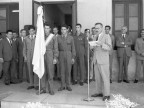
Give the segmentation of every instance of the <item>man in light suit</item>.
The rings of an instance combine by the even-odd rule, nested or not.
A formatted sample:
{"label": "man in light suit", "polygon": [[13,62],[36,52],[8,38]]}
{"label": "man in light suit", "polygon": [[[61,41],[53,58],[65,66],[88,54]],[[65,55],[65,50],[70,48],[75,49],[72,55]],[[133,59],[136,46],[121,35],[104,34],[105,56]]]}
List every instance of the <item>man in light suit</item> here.
{"label": "man in light suit", "polygon": [[[136,58],[136,70],[134,83],[138,83],[139,79],[140,72],[141,70],[142,65],[143,67],[143,73],[144,73],[144,29],[142,29],[141,32],[141,37],[139,38],[137,38],[135,46]],[[144,74],[143,74],[143,78],[144,78]]]}
{"label": "man in light suit", "polygon": [[6,36],[2,41],[1,39],[0,46],[0,62],[3,62],[3,67],[4,77],[4,81],[5,85],[10,85],[10,83],[18,83],[18,80],[16,78],[16,73],[14,69],[14,64],[17,60],[17,55],[16,44],[13,42],[12,37],[12,30],[7,30],[6,35]]}
{"label": "man in light suit", "polygon": [[[103,101],[111,99],[110,98],[110,86],[109,73],[110,75],[109,68],[109,51],[110,51],[112,47],[111,43],[111,39],[110,36],[103,33],[103,27],[102,23],[96,23],[95,26],[96,30],[98,33],[98,35],[95,47],[94,48],[94,64],[95,78],[96,90],[96,94],[92,95],[92,97],[103,97]],[[103,87],[103,91],[102,89]]]}
{"label": "man in light suit", "polygon": [[29,90],[30,89],[34,89],[34,87],[37,91],[39,87],[38,86],[38,77],[33,71],[33,67],[32,62],[34,49],[35,41],[35,35],[36,37],[35,32],[35,27],[31,25],[28,30],[29,30],[29,35],[25,38],[24,43],[24,58],[26,62],[27,60],[27,65],[29,73],[30,85],[27,89]]}
{"label": "man in light suit", "polygon": [[113,56],[113,51],[115,43],[115,39],[113,35],[111,34],[110,33],[111,27],[108,25],[106,25],[105,28],[105,33],[111,37],[112,47],[112,48],[109,53],[109,60],[110,64],[109,62],[110,70],[110,83],[112,83],[112,70]]}
{"label": "man in light suit", "polygon": [[128,68],[129,60],[132,54],[131,50],[132,40],[130,36],[126,34],[127,32],[127,27],[125,26],[123,26],[121,31],[121,35],[119,35],[116,39],[117,53],[119,64],[119,70],[118,79],[118,83],[121,83],[122,81],[122,79],[125,83],[129,83],[128,78]]}

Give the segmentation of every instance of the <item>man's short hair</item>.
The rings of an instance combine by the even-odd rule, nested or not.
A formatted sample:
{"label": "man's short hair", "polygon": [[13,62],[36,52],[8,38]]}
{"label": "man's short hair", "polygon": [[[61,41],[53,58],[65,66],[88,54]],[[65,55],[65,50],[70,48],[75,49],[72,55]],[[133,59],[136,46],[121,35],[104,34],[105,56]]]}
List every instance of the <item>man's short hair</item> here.
{"label": "man's short hair", "polygon": [[141,29],[141,32],[144,31],[144,29]]}
{"label": "man's short hair", "polygon": [[35,27],[32,25],[31,24],[28,28],[29,31],[31,29],[35,30]]}
{"label": "man's short hair", "polygon": [[77,23],[76,26],[80,26],[80,28],[83,26],[79,23]]}
{"label": "man's short hair", "polygon": [[65,24],[64,23],[61,27],[61,28],[64,27],[67,29],[68,29],[68,26]]}
{"label": "man's short hair", "polygon": [[58,27],[56,26],[54,26],[53,29],[56,28],[58,31]]}
{"label": "man's short hair", "polygon": [[103,26],[103,24],[99,22],[94,24],[97,25],[101,25],[102,28]]}
{"label": "man's short hair", "polygon": [[21,29],[20,31],[22,34],[22,31],[27,31],[25,29]]}
{"label": "man's short hair", "polygon": [[50,24],[48,23],[44,23],[44,26],[49,26],[51,28]]}
{"label": "man's short hair", "polygon": [[95,29],[95,27],[90,28],[93,29]]}
{"label": "man's short hair", "polygon": [[13,31],[11,30],[7,30],[6,33],[9,34],[7,33],[12,32],[13,34]]}
{"label": "man's short hair", "polygon": [[85,29],[85,32],[88,32],[86,31],[90,32],[90,30],[89,29]]}
{"label": "man's short hair", "polygon": [[108,25],[106,25],[105,28],[109,27],[107,28],[111,29],[112,28]]}

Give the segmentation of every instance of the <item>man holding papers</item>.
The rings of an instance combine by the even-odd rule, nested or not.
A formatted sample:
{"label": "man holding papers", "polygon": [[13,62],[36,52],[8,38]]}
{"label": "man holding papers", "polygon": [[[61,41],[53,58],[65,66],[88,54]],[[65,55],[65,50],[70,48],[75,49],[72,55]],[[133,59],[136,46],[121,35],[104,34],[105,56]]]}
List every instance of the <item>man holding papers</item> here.
{"label": "man holding papers", "polygon": [[[103,97],[103,101],[111,99],[110,98],[110,86],[109,73],[110,75],[109,68],[109,51],[110,51],[112,46],[111,44],[111,40],[110,36],[103,33],[102,30],[103,32],[103,27],[102,23],[96,23],[95,26],[97,33],[98,31],[98,36],[96,40],[97,41],[90,42],[90,45],[94,46],[94,64],[95,78],[96,90],[96,94],[92,95],[92,97]],[[103,91],[102,89],[103,87]]]}

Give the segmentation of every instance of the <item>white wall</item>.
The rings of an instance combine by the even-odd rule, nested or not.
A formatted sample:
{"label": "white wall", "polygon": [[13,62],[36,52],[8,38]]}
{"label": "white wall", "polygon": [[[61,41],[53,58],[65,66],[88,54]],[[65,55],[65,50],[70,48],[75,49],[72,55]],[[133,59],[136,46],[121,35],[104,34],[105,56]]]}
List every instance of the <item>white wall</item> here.
{"label": "white wall", "polygon": [[32,11],[32,0],[19,0],[19,11],[20,9],[19,16],[19,27],[21,30],[24,26],[25,25],[31,25],[32,23],[32,14],[33,16]]}
{"label": "white wall", "polygon": [[82,24],[83,28],[83,31],[86,27],[87,28],[91,29],[94,25],[96,22],[100,22],[104,24],[104,25],[108,25],[107,24],[111,26],[112,24],[112,0],[77,0],[77,22]]}

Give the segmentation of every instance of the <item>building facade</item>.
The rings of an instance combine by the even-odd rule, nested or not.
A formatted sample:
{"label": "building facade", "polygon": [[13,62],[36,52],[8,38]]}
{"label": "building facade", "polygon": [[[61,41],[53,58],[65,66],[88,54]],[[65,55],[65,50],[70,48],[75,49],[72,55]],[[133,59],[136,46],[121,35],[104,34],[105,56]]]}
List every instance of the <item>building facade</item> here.
{"label": "building facade", "polygon": [[[97,22],[101,22],[105,25],[109,25],[112,26],[112,32],[115,36],[119,34],[122,25],[126,25],[127,26],[129,31],[128,32],[131,36],[133,40],[133,45],[134,47],[135,40],[139,35],[140,29],[144,28],[144,13],[143,15],[144,9],[144,0],[0,0],[0,26],[0,32],[4,32],[7,29],[14,27],[19,30],[23,28],[24,28],[25,25],[29,25],[33,24],[36,25],[36,18],[37,20],[36,14],[37,8],[39,5],[39,3],[45,6],[44,7],[45,16],[44,20],[50,22],[58,16],[58,17],[62,19],[52,23],[55,24],[60,24],[60,22],[64,22],[63,18],[68,18],[69,16],[59,16],[59,13],[64,12],[62,13],[67,13],[67,15],[71,14],[72,26],[74,28],[77,22],[82,24],[82,29],[88,28],[91,29],[94,25]],[[136,64],[135,61],[135,53],[133,50],[133,55],[130,61],[129,68],[129,79],[135,79],[133,78],[135,71]],[[116,53],[115,53],[113,70],[114,74],[113,74],[115,79],[117,79],[118,65],[116,55]],[[61,12],[55,8],[53,6],[51,9],[57,16],[52,15],[50,16],[54,16],[49,21],[49,15],[51,14],[46,14],[52,12],[47,10],[49,10],[48,5],[52,5],[56,4],[58,8],[62,8]],[[71,12],[67,11],[70,9],[66,7],[66,3],[67,4],[69,4],[71,8]],[[6,18],[7,15],[12,16],[13,14],[13,17]],[[10,6],[10,4],[18,4],[14,6]],[[18,22],[16,27],[15,25],[16,21]],[[13,13],[10,14],[11,10]],[[18,20],[15,21],[16,17]],[[13,8],[16,7],[18,8]]]}

